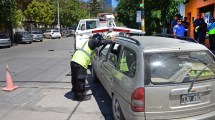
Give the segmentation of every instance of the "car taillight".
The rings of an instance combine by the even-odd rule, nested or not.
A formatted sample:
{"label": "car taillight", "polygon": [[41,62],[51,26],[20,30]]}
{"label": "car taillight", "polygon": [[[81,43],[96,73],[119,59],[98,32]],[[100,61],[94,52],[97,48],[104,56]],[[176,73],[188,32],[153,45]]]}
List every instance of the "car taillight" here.
{"label": "car taillight", "polygon": [[132,92],[131,101],[131,107],[133,111],[138,112],[144,112],[145,110],[145,104],[144,106],[145,100],[145,91],[144,87],[140,87],[140,88],[135,89],[133,93]]}

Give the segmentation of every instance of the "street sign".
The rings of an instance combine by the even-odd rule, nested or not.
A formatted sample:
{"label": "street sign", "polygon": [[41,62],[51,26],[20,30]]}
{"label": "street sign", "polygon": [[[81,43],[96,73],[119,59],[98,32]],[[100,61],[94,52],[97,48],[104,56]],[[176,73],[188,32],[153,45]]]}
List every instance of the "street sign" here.
{"label": "street sign", "polygon": [[137,23],[141,23],[141,11],[136,11],[136,21]]}

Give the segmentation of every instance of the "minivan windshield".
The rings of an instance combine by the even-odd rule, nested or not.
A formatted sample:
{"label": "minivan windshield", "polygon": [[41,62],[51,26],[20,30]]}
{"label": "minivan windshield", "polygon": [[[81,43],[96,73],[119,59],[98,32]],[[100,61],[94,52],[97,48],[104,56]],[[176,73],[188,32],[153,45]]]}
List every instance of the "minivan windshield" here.
{"label": "minivan windshield", "polygon": [[208,80],[209,79],[215,78],[215,64],[214,57],[209,52],[205,51],[199,51],[197,52],[181,52],[161,53],[154,53],[146,54],[145,57],[146,61],[145,62],[146,66],[145,70],[149,70],[146,73],[148,83],[155,84],[176,83],[191,82],[207,65],[207,67],[201,74],[196,81]]}

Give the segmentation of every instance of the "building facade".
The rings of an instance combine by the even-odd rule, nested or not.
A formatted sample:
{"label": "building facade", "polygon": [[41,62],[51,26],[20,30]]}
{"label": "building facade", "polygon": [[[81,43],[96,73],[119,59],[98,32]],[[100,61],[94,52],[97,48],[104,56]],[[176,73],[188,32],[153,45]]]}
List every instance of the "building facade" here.
{"label": "building facade", "polygon": [[109,8],[113,8],[113,0],[105,0],[106,7],[107,5]]}
{"label": "building facade", "polygon": [[[215,14],[215,0],[191,0],[186,4],[185,9],[185,16],[188,17],[188,21],[190,24],[190,30],[189,28],[190,37],[193,38],[193,33],[194,29],[193,24],[194,20],[196,19],[198,14],[200,13],[204,19],[207,24],[209,22],[209,18],[213,16],[214,18]],[[208,43],[208,41],[206,41],[206,44],[209,44]],[[205,45],[207,46],[208,46],[208,45]]]}

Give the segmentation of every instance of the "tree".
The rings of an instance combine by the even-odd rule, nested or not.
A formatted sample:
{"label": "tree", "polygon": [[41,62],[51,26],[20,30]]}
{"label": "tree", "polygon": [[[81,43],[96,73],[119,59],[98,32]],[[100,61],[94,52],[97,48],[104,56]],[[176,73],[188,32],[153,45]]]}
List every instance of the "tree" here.
{"label": "tree", "polygon": [[51,3],[50,0],[41,0],[43,1],[38,0],[34,0],[27,6],[27,10],[24,11],[26,12],[24,12],[26,16],[26,18],[41,24],[45,25],[46,28],[47,26],[48,25],[52,25],[52,24],[54,21],[54,16],[55,14],[54,7]]}
{"label": "tree", "polygon": [[138,26],[138,24],[136,22],[136,11],[139,10],[140,10],[139,5],[139,3],[135,0],[117,0],[119,1],[118,5],[116,9],[118,15],[117,18],[118,21],[123,23],[126,26],[130,28],[137,28]]}
{"label": "tree", "polygon": [[23,13],[22,10],[18,9],[16,9],[13,19],[13,24],[14,28],[21,28],[23,26],[23,22],[25,18]]}
{"label": "tree", "polygon": [[60,3],[60,21],[61,25],[68,26],[68,27],[73,25],[77,23],[80,19],[83,19],[88,17],[87,14],[87,13],[86,9],[85,9],[82,7],[80,2],[79,1],[69,0],[61,0]]}
{"label": "tree", "polygon": [[14,0],[1,0],[0,3],[0,22],[5,29],[4,28],[4,32],[6,32],[6,28],[10,27],[8,28],[12,29],[11,26],[12,28],[13,17],[15,13],[16,5],[16,1]]}
{"label": "tree", "polygon": [[14,42],[13,35],[13,18],[15,13],[16,5],[16,1],[14,0],[1,0],[0,3],[0,25],[2,24],[5,33],[8,32],[11,40],[11,44],[13,45],[13,40]]}
{"label": "tree", "polygon": [[[166,22],[166,20],[171,18],[178,13],[178,11],[177,7],[180,3],[187,2],[187,0],[145,0],[144,6],[145,10],[145,24],[146,34],[151,35],[156,33],[160,33],[162,30],[162,28]],[[128,27],[135,28],[137,28],[136,19],[136,11],[141,9],[139,5],[140,3],[135,0],[136,1],[130,0],[128,3],[128,0],[118,0],[119,3],[118,4],[117,9],[118,17],[117,19],[121,22]]]}

